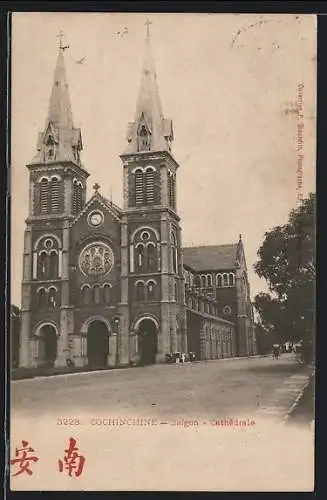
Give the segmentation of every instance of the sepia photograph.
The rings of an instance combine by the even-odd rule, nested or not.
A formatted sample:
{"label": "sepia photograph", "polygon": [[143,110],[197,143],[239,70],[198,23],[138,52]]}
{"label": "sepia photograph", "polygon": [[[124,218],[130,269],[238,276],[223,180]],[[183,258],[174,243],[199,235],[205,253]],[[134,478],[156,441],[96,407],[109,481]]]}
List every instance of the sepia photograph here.
{"label": "sepia photograph", "polygon": [[11,147],[10,350],[10,437],[8,473],[11,491],[176,491],[243,492],[314,491],[315,416],[316,152],[317,26],[316,15],[281,14],[13,12],[11,32]]}

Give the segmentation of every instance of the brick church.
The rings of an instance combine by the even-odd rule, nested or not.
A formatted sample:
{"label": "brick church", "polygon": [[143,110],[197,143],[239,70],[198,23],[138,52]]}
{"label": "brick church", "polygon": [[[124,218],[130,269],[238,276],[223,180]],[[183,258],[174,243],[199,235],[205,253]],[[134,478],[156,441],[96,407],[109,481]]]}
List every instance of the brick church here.
{"label": "brick church", "polygon": [[97,183],[90,199],[86,200],[86,187],[89,174],[81,159],[83,146],[81,130],[74,127],[64,62],[64,47],[60,46],[45,128],[38,135],[36,155],[27,166],[29,173],[29,212],[26,221],[24,244],[19,366],[24,367],[76,365],[94,367],[158,363],[165,361],[166,353],[194,351],[198,359],[217,359],[225,357],[254,355],[256,351],[252,308],[242,239],[229,245],[182,248],[181,222],[177,212],[176,197],[178,165],[172,153],[173,133],[172,121],[164,117],[161,106],[154,64],[148,32],[146,40],[141,84],[133,122],[128,124],[126,149],[121,155],[123,178],[123,208],[119,207],[101,195]]}

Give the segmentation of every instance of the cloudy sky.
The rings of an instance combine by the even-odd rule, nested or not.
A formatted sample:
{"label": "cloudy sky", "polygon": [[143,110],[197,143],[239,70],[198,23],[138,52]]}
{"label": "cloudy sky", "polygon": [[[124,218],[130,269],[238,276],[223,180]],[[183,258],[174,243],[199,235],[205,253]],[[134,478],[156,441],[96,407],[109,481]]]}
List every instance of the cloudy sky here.
{"label": "cloudy sky", "polygon": [[[90,197],[95,180],[101,185],[101,192],[118,204],[122,204],[122,168],[119,154],[124,151],[127,123],[133,120],[140,81],[145,33],[144,22],[148,16],[152,21],[151,38],[164,114],[173,120],[175,138],[173,153],[180,166],[178,177],[178,209],[182,222],[184,245],[236,243],[241,232],[244,241],[252,296],[266,287],[253,271],[257,251],[267,230],[286,221],[289,210],[296,205],[297,193],[296,181],[298,130],[298,118],[294,111],[299,97],[303,102],[303,195],[315,187],[316,16],[231,14],[167,14],[17,13],[13,16],[12,55],[12,261],[12,302],[20,306],[24,221],[28,214],[28,172],[25,166],[35,154],[38,131],[44,127],[58,51],[58,33],[61,29],[65,34],[64,42],[71,47],[64,52],[75,126],[81,127],[84,145],[82,160],[90,174],[88,192]],[[129,32],[122,37],[116,34],[126,26]],[[83,64],[75,63],[84,56]]]}

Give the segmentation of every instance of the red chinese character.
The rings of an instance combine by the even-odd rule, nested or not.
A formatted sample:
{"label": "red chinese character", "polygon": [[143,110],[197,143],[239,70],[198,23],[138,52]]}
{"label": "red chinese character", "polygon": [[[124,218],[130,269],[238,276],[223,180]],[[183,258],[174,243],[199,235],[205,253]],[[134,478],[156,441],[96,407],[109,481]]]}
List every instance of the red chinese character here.
{"label": "red chinese character", "polygon": [[14,458],[10,461],[11,465],[18,464],[19,469],[12,477],[16,476],[25,472],[30,475],[34,474],[29,467],[31,462],[36,462],[40,459],[38,457],[29,455],[27,454],[34,452],[34,448],[30,447],[27,441],[22,440],[22,448],[16,448],[15,455],[18,458]]}
{"label": "red chinese character", "polygon": [[58,459],[59,467],[59,471],[62,472],[64,471],[64,467],[68,472],[69,476],[72,476],[72,472],[74,471],[76,477],[79,477],[82,473],[85,462],[85,457],[77,453],[79,448],[75,447],[76,443],[76,440],[70,437],[69,441],[69,445],[67,449],[65,449],[65,456],[63,460]]}

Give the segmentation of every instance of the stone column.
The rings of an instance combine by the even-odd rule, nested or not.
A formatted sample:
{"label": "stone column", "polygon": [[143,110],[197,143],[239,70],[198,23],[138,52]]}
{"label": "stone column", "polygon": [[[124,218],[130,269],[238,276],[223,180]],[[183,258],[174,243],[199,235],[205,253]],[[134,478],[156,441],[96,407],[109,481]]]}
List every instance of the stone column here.
{"label": "stone column", "polygon": [[69,229],[68,222],[65,220],[62,236],[62,257],[61,280],[61,298],[60,317],[59,334],[57,348],[57,357],[55,362],[55,366],[61,367],[66,365],[67,358],[69,357],[68,334],[74,332],[73,316],[73,312],[69,306],[70,299],[69,294]]}
{"label": "stone column", "polygon": [[169,283],[170,278],[169,271],[169,247],[168,243],[169,239],[169,222],[167,218],[167,214],[163,214],[161,218],[161,294],[161,309],[160,330],[158,333],[158,349],[156,358],[156,362],[164,362],[166,353],[170,352],[171,348],[171,304],[172,298]]}
{"label": "stone column", "polygon": [[168,195],[168,173],[167,166],[163,163],[160,167],[161,193],[161,205],[166,206],[170,205],[169,204]]}
{"label": "stone column", "polygon": [[108,340],[109,344],[109,353],[107,359],[108,366],[112,367],[116,366],[117,356],[117,335],[118,334],[114,333],[110,335],[109,336]]}
{"label": "stone column", "polygon": [[68,178],[68,177],[64,179],[64,210],[65,214],[71,214],[72,208],[71,204],[72,200],[73,178]]}
{"label": "stone column", "polygon": [[31,288],[32,272],[33,259],[32,246],[32,233],[31,228],[27,226],[24,233],[24,243],[23,266],[22,300],[21,301],[21,322],[20,341],[19,362],[19,366],[24,367],[28,367],[32,366],[32,361],[30,340],[32,335],[32,310],[31,312],[32,304]]}
{"label": "stone column", "polygon": [[130,327],[129,322],[129,264],[128,250],[129,248],[127,218],[124,215],[121,225],[121,299],[119,307],[120,319],[118,337],[119,365],[129,365],[129,331]]}

